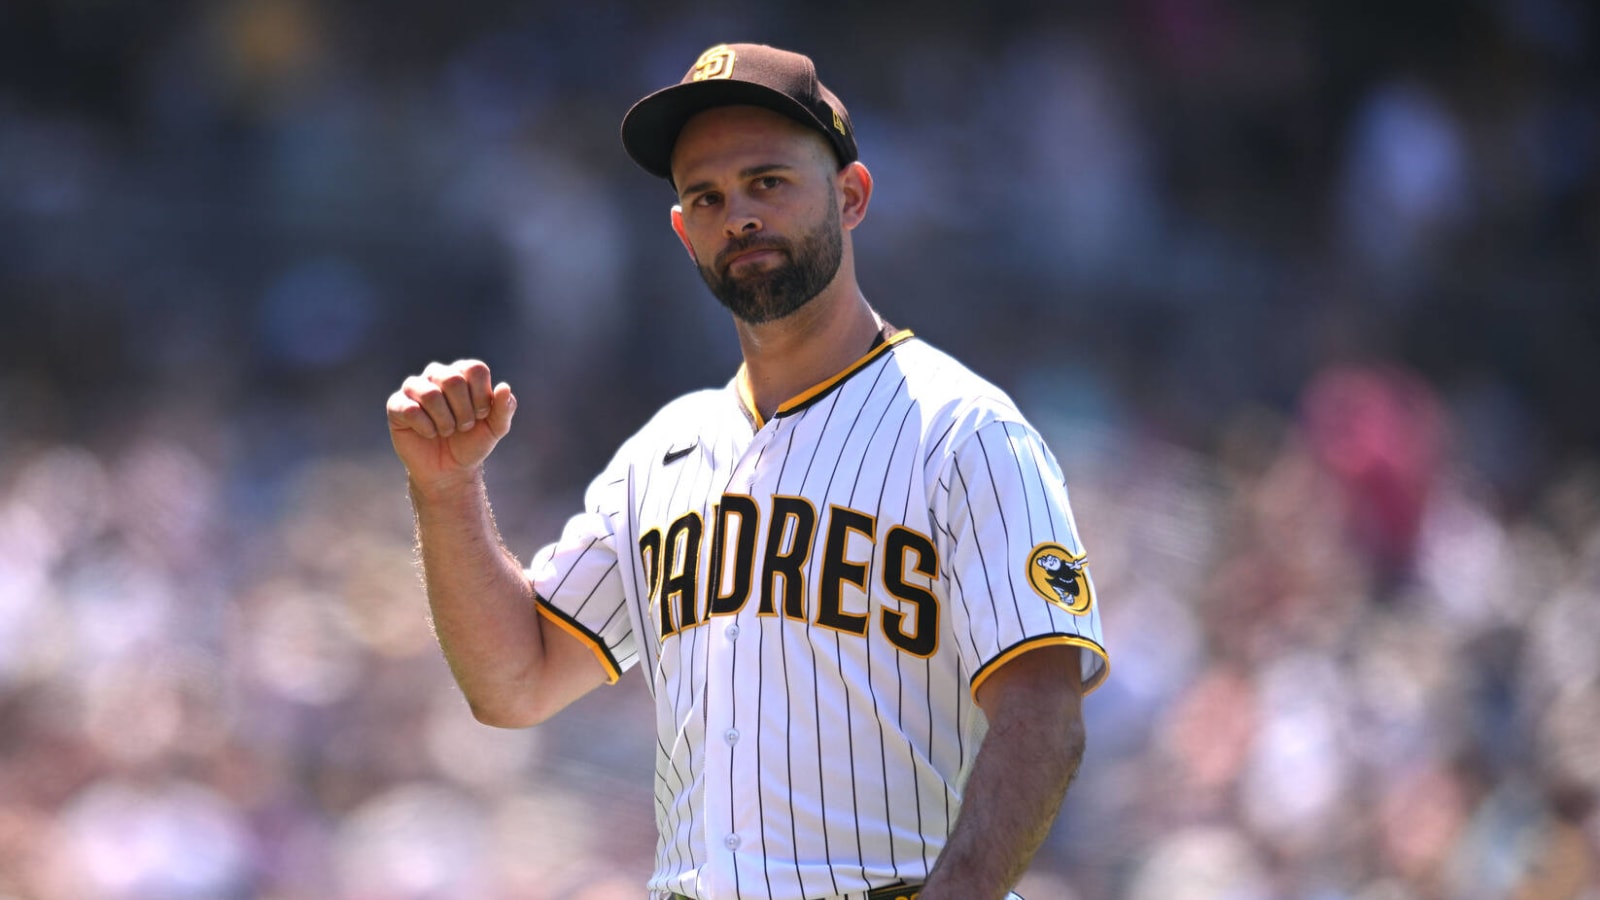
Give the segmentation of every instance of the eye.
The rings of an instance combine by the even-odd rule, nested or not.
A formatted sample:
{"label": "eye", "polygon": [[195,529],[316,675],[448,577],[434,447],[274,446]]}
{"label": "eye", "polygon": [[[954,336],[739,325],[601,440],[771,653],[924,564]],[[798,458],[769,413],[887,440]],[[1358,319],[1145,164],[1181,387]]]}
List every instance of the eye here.
{"label": "eye", "polygon": [[753,183],[754,190],[769,190],[780,186],[783,182],[781,177],[774,175],[764,175],[755,179]]}
{"label": "eye", "polygon": [[691,207],[708,208],[715,205],[720,202],[722,196],[718,193],[710,191],[696,195],[691,202]]}

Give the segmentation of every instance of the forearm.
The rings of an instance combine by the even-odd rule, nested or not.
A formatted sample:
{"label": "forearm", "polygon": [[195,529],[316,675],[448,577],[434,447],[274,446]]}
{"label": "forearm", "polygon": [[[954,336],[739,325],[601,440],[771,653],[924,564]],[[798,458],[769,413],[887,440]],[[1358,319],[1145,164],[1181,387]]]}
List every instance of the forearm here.
{"label": "forearm", "polygon": [[543,640],[533,590],[516,558],[505,547],[494,522],[480,473],[468,482],[445,489],[421,490],[413,481],[411,495],[416,518],[419,553],[435,633],[453,675],[476,716],[485,723],[508,726],[531,724],[540,717],[530,706],[538,693],[531,688],[543,659]]}
{"label": "forearm", "polygon": [[1035,650],[1007,667],[1034,671],[1010,682],[1003,697],[995,698],[988,732],[964,790],[962,807],[950,839],[928,878],[919,900],[999,900],[1016,884],[1048,834],[1084,753],[1086,739],[1075,678],[1056,680],[1044,666],[1077,659]]}

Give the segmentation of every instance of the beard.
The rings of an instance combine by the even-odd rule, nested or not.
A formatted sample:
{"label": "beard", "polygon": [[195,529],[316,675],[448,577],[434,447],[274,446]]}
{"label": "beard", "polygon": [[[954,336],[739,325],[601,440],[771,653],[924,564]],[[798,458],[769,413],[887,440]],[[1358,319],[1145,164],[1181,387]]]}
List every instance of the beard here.
{"label": "beard", "polygon": [[[749,324],[761,324],[787,317],[817,296],[836,276],[842,260],[842,227],[835,217],[829,217],[795,241],[758,235],[730,243],[716,258],[713,266],[699,265],[700,274],[714,296],[736,317]],[[725,261],[735,255],[755,249],[771,249],[781,253],[787,258],[774,267],[737,276],[729,272]]]}

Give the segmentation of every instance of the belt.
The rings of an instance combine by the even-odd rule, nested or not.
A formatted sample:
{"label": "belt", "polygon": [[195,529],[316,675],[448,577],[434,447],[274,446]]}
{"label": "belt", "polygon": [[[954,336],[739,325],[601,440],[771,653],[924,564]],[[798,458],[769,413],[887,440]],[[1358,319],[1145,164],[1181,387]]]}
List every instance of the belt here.
{"label": "belt", "polygon": [[[899,885],[879,888],[868,891],[866,895],[866,900],[916,900],[921,885]],[[693,900],[683,895],[674,893],[669,896],[674,900]]]}

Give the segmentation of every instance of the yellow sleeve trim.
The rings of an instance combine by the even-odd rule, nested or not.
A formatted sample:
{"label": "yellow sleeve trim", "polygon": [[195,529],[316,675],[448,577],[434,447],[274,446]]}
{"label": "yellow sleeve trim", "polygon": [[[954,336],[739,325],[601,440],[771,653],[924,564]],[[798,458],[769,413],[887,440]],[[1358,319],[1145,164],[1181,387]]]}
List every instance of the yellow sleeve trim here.
{"label": "yellow sleeve trim", "polygon": [[991,675],[1005,664],[1029,651],[1048,646],[1072,646],[1091,651],[1100,658],[1102,664],[1093,679],[1084,685],[1082,693],[1086,696],[1102,685],[1109,673],[1109,658],[1105,649],[1092,640],[1078,636],[1066,635],[1047,635],[1026,640],[1009,648],[983,666],[971,681],[971,695],[976,704],[979,689]]}
{"label": "yellow sleeve trim", "polygon": [[536,607],[547,621],[554,624],[590,648],[605,671],[608,685],[617,683],[621,675],[621,670],[604,643],[566,615],[540,598],[536,601]]}

